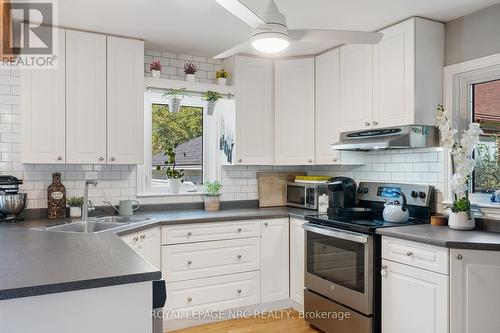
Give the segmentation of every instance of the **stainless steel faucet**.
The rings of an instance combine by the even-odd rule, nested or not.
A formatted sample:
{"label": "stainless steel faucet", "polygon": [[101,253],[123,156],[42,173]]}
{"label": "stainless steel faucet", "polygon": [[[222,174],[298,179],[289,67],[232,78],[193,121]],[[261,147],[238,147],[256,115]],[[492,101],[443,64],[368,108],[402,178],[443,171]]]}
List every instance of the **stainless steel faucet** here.
{"label": "stainless steel faucet", "polygon": [[[92,204],[90,200],[88,198],[88,191],[89,185],[97,186],[98,183],[97,180],[86,180],[85,182],[84,195],[84,200],[82,210],[82,220],[87,220],[89,211],[93,211],[95,209]],[[91,208],[88,207],[90,206]]]}

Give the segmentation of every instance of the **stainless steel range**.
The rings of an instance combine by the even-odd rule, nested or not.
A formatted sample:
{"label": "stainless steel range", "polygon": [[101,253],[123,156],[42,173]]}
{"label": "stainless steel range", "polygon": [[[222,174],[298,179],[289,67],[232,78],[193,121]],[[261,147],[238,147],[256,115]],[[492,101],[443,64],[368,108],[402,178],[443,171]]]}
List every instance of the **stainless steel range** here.
{"label": "stainless steel range", "polygon": [[[304,225],[306,245],[305,250],[305,309],[306,319],[313,325],[328,333],[380,333],[381,299],[380,267],[381,263],[381,237],[375,234],[376,229],[403,225],[428,223],[430,219],[433,190],[431,186],[407,184],[367,182],[361,182],[357,188],[353,180],[345,177],[340,177],[330,180],[330,208],[327,214],[312,215],[305,217],[309,222]],[[404,196],[408,204],[409,218],[407,222],[395,223],[384,221],[382,217],[385,202],[395,200]],[[356,192],[356,202],[351,199]]]}

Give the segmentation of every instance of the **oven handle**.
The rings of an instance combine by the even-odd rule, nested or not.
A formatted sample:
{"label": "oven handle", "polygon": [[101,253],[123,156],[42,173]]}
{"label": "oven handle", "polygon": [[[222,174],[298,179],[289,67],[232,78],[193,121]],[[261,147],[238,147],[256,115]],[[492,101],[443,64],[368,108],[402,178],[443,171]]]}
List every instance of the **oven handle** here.
{"label": "oven handle", "polygon": [[323,227],[319,227],[309,223],[305,223],[304,226],[304,230],[313,232],[319,234],[333,237],[346,240],[364,244],[368,242],[369,235],[362,234],[335,228],[327,227],[329,228]]}

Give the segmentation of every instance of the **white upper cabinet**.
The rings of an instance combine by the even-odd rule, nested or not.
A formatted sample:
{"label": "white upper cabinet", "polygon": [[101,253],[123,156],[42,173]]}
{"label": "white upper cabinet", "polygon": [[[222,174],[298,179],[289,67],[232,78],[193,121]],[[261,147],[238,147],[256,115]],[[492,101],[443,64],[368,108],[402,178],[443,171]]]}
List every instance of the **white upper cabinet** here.
{"label": "white upper cabinet", "polygon": [[340,48],[340,131],[344,132],[363,129],[369,129],[372,124],[372,109],[373,105],[372,92],[372,59],[373,47],[370,45],[347,45]]}
{"label": "white upper cabinet", "polygon": [[289,299],[289,218],[276,219],[266,220],[262,222],[261,237],[261,302],[263,303]]}
{"label": "white upper cabinet", "polygon": [[234,70],[234,81],[236,96],[236,147],[235,151],[236,155],[236,164],[245,165],[270,165],[274,164],[274,97],[273,93],[274,83],[274,64],[273,60],[239,56],[232,58]]}
{"label": "white upper cabinet", "polygon": [[300,59],[278,60],[275,64],[275,143],[276,165],[309,165],[314,164],[315,147],[314,104],[314,58],[304,58]]}
{"label": "white upper cabinet", "polygon": [[95,164],[106,163],[106,35],[68,30],[66,34],[66,123],[67,135],[66,139],[67,163],[91,163]]}
{"label": "white upper cabinet", "polygon": [[500,252],[495,251],[462,250],[456,249],[452,249],[450,255],[450,332],[455,333],[497,333],[500,329],[500,317],[497,310],[500,309],[500,289],[498,285],[500,278]]}
{"label": "white upper cabinet", "polygon": [[319,165],[322,164],[328,165],[335,164],[363,164],[365,161],[365,154],[361,152],[342,152],[330,149],[330,146],[340,140],[340,78],[339,49],[338,48],[322,54],[315,58],[315,90],[316,94],[315,131],[316,148],[315,153],[315,164]]}
{"label": "white upper cabinet", "polygon": [[381,31],[384,35],[381,41],[373,47],[373,95],[374,103],[372,124],[374,128],[383,127],[399,126],[412,124],[435,125],[435,106],[442,103],[442,68],[444,64],[444,26],[440,23],[419,18],[413,18]]}
{"label": "white upper cabinet", "polygon": [[144,93],[144,75],[143,71],[144,55],[144,41],[108,36],[107,41],[107,153],[108,163],[125,164],[142,164],[144,157]]}
{"label": "white upper cabinet", "polygon": [[[58,52],[58,69],[50,69],[24,70],[22,73],[22,99],[21,104],[23,119],[22,155],[21,159],[23,163],[51,163],[58,164],[66,162],[65,145],[65,52]],[[59,48],[64,51],[65,45],[65,29],[59,29]]]}

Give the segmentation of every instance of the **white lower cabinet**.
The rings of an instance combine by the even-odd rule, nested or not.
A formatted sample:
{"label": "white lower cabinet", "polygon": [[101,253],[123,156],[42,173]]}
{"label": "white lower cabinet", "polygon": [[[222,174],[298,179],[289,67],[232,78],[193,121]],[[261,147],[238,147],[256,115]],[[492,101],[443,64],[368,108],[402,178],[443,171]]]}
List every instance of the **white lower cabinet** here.
{"label": "white lower cabinet", "polygon": [[[419,262],[411,257],[426,255],[429,260],[441,251],[449,251],[445,248],[441,248],[430,245],[406,241],[387,237],[383,237],[382,246],[383,255],[381,275],[382,283],[382,333],[449,333],[449,275],[440,273],[437,269],[433,271],[425,269],[429,267],[427,262]],[[405,257],[411,258],[393,261],[386,257],[396,249],[405,253]],[[417,248],[421,252],[414,252]],[[392,255],[392,259],[397,258]]]}
{"label": "white lower cabinet", "polygon": [[303,226],[306,221],[301,219],[290,218],[290,299],[299,305],[303,306],[304,302],[304,270],[305,260],[304,256],[305,250],[305,234]]}
{"label": "white lower cabinet", "polygon": [[498,313],[500,306],[500,289],[499,285],[500,277],[500,252],[496,251],[462,250],[456,249],[452,249],[450,255],[450,304],[450,332],[455,333],[496,333],[500,332],[500,317]]}
{"label": "white lower cabinet", "polygon": [[159,226],[149,229],[121,237],[123,241],[129,245],[133,249],[146,260],[159,270],[161,269],[161,235]]}
{"label": "white lower cabinet", "polygon": [[261,232],[261,278],[262,282],[261,293],[261,300],[263,303],[289,299],[289,218],[282,218],[263,221]]}

